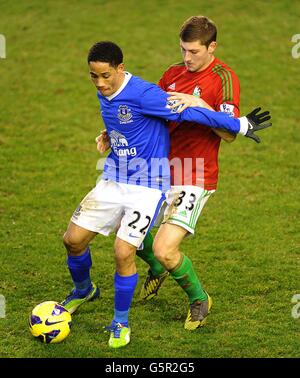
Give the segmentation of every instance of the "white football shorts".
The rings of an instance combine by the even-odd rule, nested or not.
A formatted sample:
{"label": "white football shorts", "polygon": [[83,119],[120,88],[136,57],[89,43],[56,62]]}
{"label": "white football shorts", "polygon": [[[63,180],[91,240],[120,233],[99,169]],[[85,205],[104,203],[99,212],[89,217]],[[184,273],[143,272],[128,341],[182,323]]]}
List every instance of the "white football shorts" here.
{"label": "white football shorts", "polygon": [[[202,210],[209,197],[216,191],[214,190],[206,190],[200,187],[187,185],[185,186],[172,186],[170,190],[166,194],[166,200],[163,207],[163,219],[162,223],[171,223],[180,226],[188,231],[189,233],[194,234],[196,225]],[[159,221],[159,216],[156,223]]]}
{"label": "white football shorts", "polygon": [[73,214],[71,221],[77,225],[91,231],[107,236],[113,232],[117,232],[117,236],[121,239],[139,248],[147,232],[153,225],[154,221],[165,198],[165,195],[160,190],[137,185],[133,185],[115,182],[110,180],[100,180],[94,189],[92,189],[81,202]]}

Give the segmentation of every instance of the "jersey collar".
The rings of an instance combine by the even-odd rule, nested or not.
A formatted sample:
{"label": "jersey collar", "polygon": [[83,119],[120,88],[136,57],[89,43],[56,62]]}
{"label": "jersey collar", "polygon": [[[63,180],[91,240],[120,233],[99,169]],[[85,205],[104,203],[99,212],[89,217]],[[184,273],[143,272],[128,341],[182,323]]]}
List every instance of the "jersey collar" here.
{"label": "jersey collar", "polygon": [[105,95],[105,97],[110,101],[114,98],[121,93],[126,86],[130,79],[131,79],[132,75],[133,74],[129,74],[131,73],[125,71],[125,77],[123,82],[121,86],[116,92],[111,95],[106,97]]}

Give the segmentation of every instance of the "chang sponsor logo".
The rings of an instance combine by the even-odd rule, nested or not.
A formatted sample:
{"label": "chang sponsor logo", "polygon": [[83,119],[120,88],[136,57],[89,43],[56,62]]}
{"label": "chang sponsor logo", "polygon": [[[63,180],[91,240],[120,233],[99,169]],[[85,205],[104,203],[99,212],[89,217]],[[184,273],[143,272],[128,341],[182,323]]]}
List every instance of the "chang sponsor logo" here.
{"label": "chang sponsor logo", "polygon": [[119,157],[131,156],[133,157],[137,155],[136,147],[129,147],[128,141],[124,135],[118,132],[114,131],[112,131],[109,135],[111,144],[111,148],[115,154]]}

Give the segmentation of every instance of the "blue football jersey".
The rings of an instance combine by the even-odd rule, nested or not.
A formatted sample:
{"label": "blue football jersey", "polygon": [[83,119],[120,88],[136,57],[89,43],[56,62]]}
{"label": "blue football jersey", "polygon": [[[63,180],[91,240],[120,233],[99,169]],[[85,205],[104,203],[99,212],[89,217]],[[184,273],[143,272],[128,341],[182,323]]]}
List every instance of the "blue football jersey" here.
{"label": "blue football jersey", "polygon": [[102,96],[100,92],[96,92],[100,102],[101,114],[110,139],[111,151],[106,160],[102,178],[129,184],[146,186],[166,191],[170,186],[170,171],[168,159],[169,147],[169,137],[166,120],[179,121],[191,121],[217,128],[223,128],[236,133],[240,131],[240,123],[238,119],[232,118],[223,113],[210,111],[203,108],[187,108],[181,113],[176,113],[170,106],[167,99],[169,95],[156,85],[145,81],[126,72],[124,82],[117,92],[108,97]]}

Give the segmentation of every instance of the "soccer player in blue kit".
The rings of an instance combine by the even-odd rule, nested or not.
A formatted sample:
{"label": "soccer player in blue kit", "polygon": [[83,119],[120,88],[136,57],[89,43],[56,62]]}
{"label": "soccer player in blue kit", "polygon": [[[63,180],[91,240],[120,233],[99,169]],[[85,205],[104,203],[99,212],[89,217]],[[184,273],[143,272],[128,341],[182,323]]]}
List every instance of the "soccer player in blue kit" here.
{"label": "soccer player in blue kit", "polygon": [[114,245],[116,268],[114,279],[114,316],[109,329],[110,333],[109,346],[116,349],[130,343],[130,328],[128,322],[128,315],[138,277],[135,262],[136,249],[140,246],[153,224],[165,196],[165,192],[170,188],[170,172],[168,159],[169,147],[169,136],[165,120],[180,121],[192,121],[212,127],[226,129],[235,133],[240,133],[248,137],[256,138],[254,131],[270,126],[262,123],[269,119],[268,111],[261,114],[253,113],[246,117],[232,118],[223,113],[213,112],[203,108],[187,108],[181,113],[176,113],[176,105],[168,102],[168,94],[157,86],[132,75],[124,70],[123,55],[121,50],[114,42],[97,42],[91,48],[88,55],[88,61],[91,79],[96,87],[101,109],[101,113],[110,141],[111,151],[106,160],[102,178],[91,192],[87,194],[73,214],[63,240],[68,253],[67,264],[75,287],[62,303],[72,314],[84,302],[97,298],[100,294],[99,288],[91,281],[90,270],[92,264],[89,243],[98,234],[107,235],[116,231],[116,237]]}

